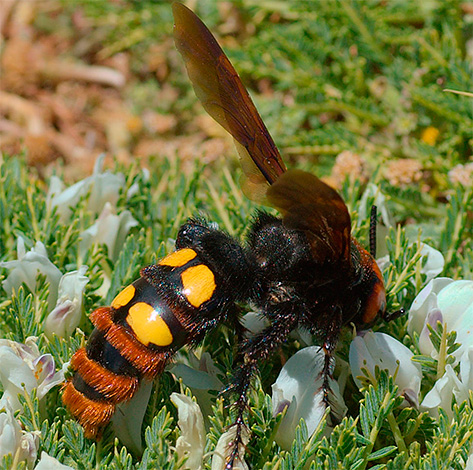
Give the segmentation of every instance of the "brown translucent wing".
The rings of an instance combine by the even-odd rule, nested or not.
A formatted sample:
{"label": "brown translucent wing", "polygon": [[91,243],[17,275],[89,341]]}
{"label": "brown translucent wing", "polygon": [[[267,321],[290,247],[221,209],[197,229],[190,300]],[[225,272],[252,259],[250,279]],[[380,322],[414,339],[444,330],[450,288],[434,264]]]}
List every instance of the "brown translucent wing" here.
{"label": "brown translucent wing", "polygon": [[300,170],[288,170],[276,180],[268,190],[267,195],[268,202],[282,213],[284,222],[287,227],[305,231],[315,261],[322,264],[327,263],[335,264],[339,263],[342,269],[349,268],[351,261],[350,253],[351,239],[351,220],[346,204],[337,192],[314,175]]}
{"label": "brown translucent wing", "polygon": [[189,76],[197,96],[208,113],[234,137],[246,178],[244,185],[245,193],[253,199],[260,200],[265,194],[267,189],[286,169],[278,150],[273,141],[256,108],[236,71],[213,36],[204,24],[191,10],[178,2],[172,5],[175,23],[174,34],[176,46],[184,59]]}

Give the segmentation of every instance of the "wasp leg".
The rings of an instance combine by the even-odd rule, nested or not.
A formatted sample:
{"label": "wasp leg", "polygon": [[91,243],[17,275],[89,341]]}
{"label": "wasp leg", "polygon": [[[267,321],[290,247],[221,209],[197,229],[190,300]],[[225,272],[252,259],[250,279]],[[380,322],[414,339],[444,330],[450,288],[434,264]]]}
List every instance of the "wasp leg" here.
{"label": "wasp leg", "polygon": [[234,423],[235,428],[235,437],[232,443],[232,449],[226,464],[226,469],[231,470],[239,455],[239,449],[243,444],[243,434],[245,426],[244,419],[245,412],[248,407],[248,394],[253,376],[257,372],[259,363],[267,359],[287,338],[289,334],[297,324],[297,315],[292,307],[283,313],[279,310],[277,318],[272,325],[268,327],[259,334],[245,341],[241,348],[240,355],[243,363],[235,370],[233,382],[224,392],[234,392],[237,396],[237,400],[231,405],[236,409],[237,415]]}
{"label": "wasp leg", "polygon": [[[333,425],[337,424],[339,422],[339,418],[335,412],[336,407],[333,401],[333,391],[330,382],[333,378],[334,360],[333,353],[338,341],[340,330],[340,325],[342,321],[341,311],[338,309],[334,309],[330,322],[323,332],[323,342],[321,348],[325,355],[324,359],[324,363],[321,374],[322,374],[322,391],[323,395],[322,399],[325,407],[331,407],[331,413],[328,417]],[[316,330],[311,332],[315,334]]]}
{"label": "wasp leg", "polygon": [[[330,379],[333,379],[332,375],[334,364],[333,351],[336,343],[330,342],[325,341],[322,347],[324,354],[325,354],[323,370],[322,369],[323,380],[322,384],[323,400],[325,407],[332,407],[331,397],[332,391],[330,384]],[[335,425],[338,419],[331,414],[329,416],[331,422],[328,424]]]}

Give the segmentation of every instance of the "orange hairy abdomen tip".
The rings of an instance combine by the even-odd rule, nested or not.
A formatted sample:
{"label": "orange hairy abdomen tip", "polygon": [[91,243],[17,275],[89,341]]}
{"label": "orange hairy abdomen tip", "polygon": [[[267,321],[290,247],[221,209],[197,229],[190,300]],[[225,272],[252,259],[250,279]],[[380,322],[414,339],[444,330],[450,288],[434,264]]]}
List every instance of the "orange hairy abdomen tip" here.
{"label": "orange hairy abdomen tip", "polygon": [[68,381],[64,387],[62,399],[65,404],[73,416],[74,416],[84,429],[84,433],[87,438],[96,439],[100,438],[100,429],[109,422],[115,411],[115,407],[112,403],[101,401],[94,401],[87,398],[80,392],[76,390],[71,381]]}

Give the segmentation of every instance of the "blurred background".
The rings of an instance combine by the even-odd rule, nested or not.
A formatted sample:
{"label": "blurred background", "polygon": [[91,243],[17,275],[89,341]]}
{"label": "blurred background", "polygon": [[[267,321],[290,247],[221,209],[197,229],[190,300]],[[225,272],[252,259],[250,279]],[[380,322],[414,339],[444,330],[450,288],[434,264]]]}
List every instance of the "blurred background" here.
{"label": "blurred background", "polygon": [[[400,188],[415,184],[424,192],[442,193],[452,182],[467,184],[473,179],[472,152],[473,98],[444,91],[448,89],[472,93],[473,23],[473,2],[453,0],[418,0],[236,1],[197,0],[186,2],[206,23],[219,40],[242,77],[286,161],[300,167],[318,165],[318,173],[329,177],[338,188],[348,173],[364,182],[381,166],[381,176]],[[196,158],[207,164],[225,157],[234,158],[231,139],[207,116],[195,98],[181,60],[173,44],[171,2],[155,0],[2,0],[0,11],[1,55],[0,116],[0,151],[7,155],[24,154],[29,164],[38,168],[44,177],[59,165],[67,178],[77,179],[90,173],[99,153],[126,163],[138,158],[147,166],[149,157],[179,159],[185,172],[186,162]]]}

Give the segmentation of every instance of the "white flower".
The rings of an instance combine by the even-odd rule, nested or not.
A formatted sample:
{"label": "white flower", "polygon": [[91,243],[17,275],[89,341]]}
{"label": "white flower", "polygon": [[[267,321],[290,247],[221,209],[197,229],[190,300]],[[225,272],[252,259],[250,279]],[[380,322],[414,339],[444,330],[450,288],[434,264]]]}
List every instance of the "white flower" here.
{"label": "white flower", "polygon": [[457,342],[462,345],[453,355],[459,359],[469,347],[473,345],[473,281],[465,280],[454,280],[446,278],[436,278],[429,283],[417,296],[413,303],[409,312],[408,325],[408,332],[412,335],[415,331],[419,336],[419,348],[422,354],[436,356],[436,353],[430,340],[427,325],[431,325],[435,329],[438,320],[445,325],[448,331],[457,331]]}
{"label": "white flower", "polygon": [[71,212],[70,208],[78,204],[79,200],[90,192],[90,195],[87,201],[87,206],[88,210],[95,213],[99,213],[103,208],[106,202],[116,205],[119,195],[120,189],[125,185],[125,177],[121,174],[114,174],[108,171],[102,173],[103,162],[105,155],[101,155],[96,162],[92,176],[88,177],[69,187],[64,190],[64,183],[56,176],[51,177],[47,199],[48,209],[56,208],[62,222],[67,221],[70,216]]}
{"label": "white flower", "polygon": [[[273,414],[281,413],[287,406],[286,413],[279,427],[276,437],[276,441],[282,448],[289,450],[295,437],[295,431],[302,417],[304,419],[309,435],[313,434],[323,417],[326,410],[326,406],[323,400],[323,377],[322,373],[324,365],[325,355],[322,349],[318,346],[311,346],[300,350],[286,362],[272,388]],[[333,378],[329,377],[331,397],[331,413],[339,419],[343,417],[347,409],[339,390],[338,384]]]}
{"label": "white flower", "polygon": [[446,365],[445,373],[441,378],[437,380],[433,387],[426,395],[421,404],[421,410],[428,411],[431,416],[435,418],[439,417],[438,410],[441,406],[451,419],[453,415],[452,410],[452,402],[455,390],[457,391],[461,388],[461,384],[451,365]]}
{"label": "white flower", "polygon": [[79,324],[81,318],[82,312],[83,293],[86,285],[90,280],[85,274],[87,270],[87,266],[83,265],[78,270],[67,273],[63,275],[59,283],[58,292],[58,298],[56,306],[47,316],[44,329],[47,336],[51,337],[53,333],[60,337],[66,337],[72,334],[75,329]]}
{"label": "white flower", "polygon": [[421,366],[419,364],[412,362],[413,353],[405,346],[393,337],[383,333],[368,331],[362,336],[355,337],[350,346],[349,359],[350,365],[355,382],[360,389],[362,384],[358,377],[364,375],[361,369],[366,369],[374,378],[376,366],[381,370],[386,369],[394,379],[395,383],[399,388],[400,394],[406,398],[412,404],[417,405],[422,376]]}
{"label": "white flower", "polygon": [[137,391],[131,400],[117,404],[117,410],[113,416],[112,420],[112,424],[115,434],[125,446],[137,455],[141,455],[142,451],[141,429],[146,410],[148,405],[152,389],[153,382],[148,380],[142,380]]}
{"label": "white flower", "polygon": [[5,456],[10,454],[19,461],[27,460],[28,465],[30,468],[36,459],[39,443],[39,431],[33,432],[34,433],[21,431],[20,423],[15,419],[13,411],[9,403],[7,402],[0,406],[0,460]]}
{"label": "white flower", "polygon": [[130,228],[139,224],[132,216],[128,210],[122,211],[119,215],[115,215],[113,206],[107,201],[104,207],[96,222],[81,234],[80,251],[83,256],[92,244],[104,244],[107,246],[108,256],[112,261],[116,261],[118,257]]}
{"label": "white flower", "polygon": [[40,435],[41,437],[41,431],[26,432],[22,431],[22,435],[20,443],[20,450],[21,448],[20,458],[27,461],[28,468],[31,468],[36,460],[37,458],[37,453],[39,445]]}
{"label": "white flower", "polygon": [[35,470],[73,470],[73,468],[69,466],[60,463],[56,458],[50,457],[47,453],[42,451],[40,460],[34,469]]}
{"label": "white flower", "polygon": [[19,422],[14,417],[13,412],[10,406],[7,404],[3,406],[4,411],[0,412],[0,459],[4,456],[10,454],[14,456],[17,450],[20,446],[21,438],[21,430]]}
{"label": "white flower", "polygon": [[[226,460],[233,448],[232,444],[235,438],[236,432],[236,425],[232,426],[224,433],[220,437],[215,448],[211,463],[211,470],[226,470]],[[233,470],[249,470],[249,466],[244,459],[245,448],[249,440],[249,436],[246,427],[242,427],[242,444],[239,448],[239,453],[238,458],[234,463]]]}
{"label": "white flower", "polygon": [[0,262],[0,267],[9,269],[10,271],[7,277],[3,282],[3,287],[8,295],[12,295],[13,291],[17,291],[23,283],[27,285],[31,292],[35,292],[37,274],[43,274],[50,284],[48,302],[50,309],[56,303],[58,286],[62,273],[48,258],[44,244],[38,241],[35,246],[28,252],[25,251],[25,246],[23,238],[19,237],[17,243],[17,255],[18,259],[13,261]]}
{"label": "white flower", "polygon": [[421,354],[430,355],[434,350],[429,338],[429,331],[426,325],[430,325],[435,329],[437,321],[442,321],[442,315],[438,308],[437,295],[443,288],[450,284],[454,280],[447,278],[438,278],[429,282],[420,292],[416,297],[409,311],[407,328],[410,335],[416,332],[420,337],[419,345]]}
{"label": "white flower", "polygon": [[183,468],[193,470],[198,470],[202,468],[202,461],[204,453],[206,438],[202,413],[198,404],[186,395],[178,393],[171,393],[171,400],[177,408],[178,412],[178,423],[181,433],[176,442],[176,451],[180,459],[187,455],[187,459]]}
{"label": "white flower", "polygon": [[422,243],[421,252],[421,256],[425,260],[421,269],[421,273],[426,275],[425,283],[428,283],[442,272],[444,267],[444,257],[442,253],[429,245],[425,243]]}
{"label": "white flower", "polygon": [[17,244],[18,260],[13,261],[1,262],[0,266],[11,270],[3,282],[3,286],[6,292],[11,296],[24,282],[34,294],[36,285],[36,279],[39,274],[44,275],[49,283],[48,308],[50,312],[46,320],[45,329],[46,334],[50,336],[53,332],[62,337],[72,333],[79,323],[81,315],[83,291],[89,279],[84,275],[87,270],[87,266],[81,266],[79,270],[62,275],[61,271],[49,260],[44,246],[41,242],[37,242],[34,248],[28,252],[25,252],[24,240],[19,236]]}
{"label": "white flower", "polygon": [[463,401],[468,399],[469,391],[473,389],[473,347],[470,346],[463,354],[460,360],[460,381],[462,385],[457,394],[456,393],[457,402],[460,403]]}
{"label": "white flower", "polygon": [[14,411],[21,408],[18,395],[25,392],[29,394],[36,387],[38,399],[42,399],[51,388],[64,381],[64,373],[61,371],[56,372],[54,360],[50,354],[45,354],[41,355],[35,342],[37,338],[29,337],[23,344],[8,340],[0,339],[0,381],[2,384],[4,392],[0,400],[0,409],[8,402]]}
{"label": "white flower", "polygon": [[452,407],[453,396],[455,396],[456,402],[459,404],[469,399],[470,392],[473,390],[473,348],[471,345],[460,358],[460,373],[458,377],[451,365],[447,364],[445,367],[445,372],[443,376],[437,380],[433,387],[426,395],[421,405],[421,408],[428,411],[431,416],[438,419],[438,408],[442,407],[450,418],[453,418]]}

